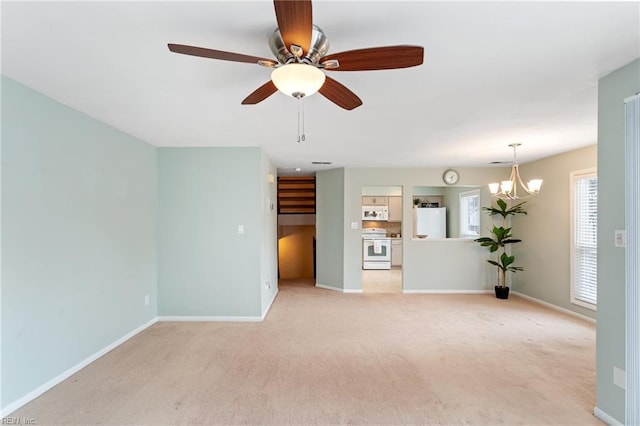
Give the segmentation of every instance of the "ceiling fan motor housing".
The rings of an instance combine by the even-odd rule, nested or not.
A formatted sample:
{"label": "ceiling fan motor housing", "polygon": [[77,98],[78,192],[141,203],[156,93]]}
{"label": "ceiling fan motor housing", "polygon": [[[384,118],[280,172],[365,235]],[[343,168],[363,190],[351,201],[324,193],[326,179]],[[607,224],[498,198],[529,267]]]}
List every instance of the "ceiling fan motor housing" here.
{"label": "ceiling fan motor housing", "polygon": [[[298,61],[311,64],[317,65],[320,59],[325,56],[329,49],[329,42],[323,31],[315,25],[313,25],[312,32],[311,45],[306,55],[298,60],[296,57],[284,43],[279,29],[276,29],[271,36],[268,43],[271,51],[281,64],[285,64]],[[304,49],[306,46],[299,46]]]}

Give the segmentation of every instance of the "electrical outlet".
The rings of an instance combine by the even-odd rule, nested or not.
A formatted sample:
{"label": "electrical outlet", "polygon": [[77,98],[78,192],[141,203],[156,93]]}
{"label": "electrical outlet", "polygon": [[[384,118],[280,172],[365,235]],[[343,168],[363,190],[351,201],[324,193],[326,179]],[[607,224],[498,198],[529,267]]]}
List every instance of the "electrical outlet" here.
{"label": "electrical outlet", "polygon": [[244,234],[244,226],[242,225],[238,225],[237,227],[237,231],[240,235]]}
{"label": "electrical outlet", "polygon": [[351,222],[351,229],[358,229],[358,222]]}
{"label": "electrical outlet", "polygon": [[146,306],[148,306],[150,302],[150,298],[149,295],[145,295],[144,300],[145,307]]}
{"label": "electrical outlet", "polygon": [[626,387],[626,375],[625,370],[623,370],[614,366],[613,369],[613,381],[615,385],[623,389],[627,388]]}
{"label": "electrical outlet", "polygon": [[615,230],[614,239],[614,243],[615,247],[626,247],[626,230]]}
{"label": "electrical outlet", "polygon": [[266,284],[265,282],[267,289],[269,289],[271,288],[271,284],[270,281],[266,281]]}

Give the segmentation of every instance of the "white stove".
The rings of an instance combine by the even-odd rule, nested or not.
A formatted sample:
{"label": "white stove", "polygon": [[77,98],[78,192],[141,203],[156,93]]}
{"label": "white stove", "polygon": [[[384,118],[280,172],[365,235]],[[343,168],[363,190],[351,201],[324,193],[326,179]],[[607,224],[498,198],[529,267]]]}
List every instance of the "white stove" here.
{"label": "white stove", "polygon": [[386,229],[382,228],[363,228],[362,231],[362,238],[365,239],[386,239]]}
{"label": "white stove", "polygon": [[391,269],[391,239],[386,236],[386,229],[382,228],[365,228],[362,230],[363,246],[363,269]]}

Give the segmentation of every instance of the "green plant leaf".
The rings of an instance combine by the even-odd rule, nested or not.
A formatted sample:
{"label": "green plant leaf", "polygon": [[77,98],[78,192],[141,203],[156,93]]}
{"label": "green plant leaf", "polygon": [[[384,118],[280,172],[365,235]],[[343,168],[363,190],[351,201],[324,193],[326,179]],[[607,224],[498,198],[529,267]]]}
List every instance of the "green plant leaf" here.
{"label": "green plant leaf", "polygon": [[509,208],[506,202],[499,198],[496,202],[498,206],[497,208],[492,206],[488,207],[483,207],[483,210],[487,211],[490,216],[499,215],[506,219],[509,215],[526,214],[528,213],[524,210],[524,205],[526,201],[517,204]]}
{"label": "green plant leaf", "polygon": [[503,244],[508,244],[521,242],[523,240],[518,239],[514,239],[510,238],[510,239],[505,240],[504,239]]}
{"label": "green plant leaf", "polygon": [[493,239],[492,239],[488,237],[481,237],[474,240],[475,242],[484,243],[489,242],[493,242]]}
{"label": "green plant leaf", "polygon": [[524,209],[523,205],[527,202],[525,201],[512,206],[510,209],[506,210],[506,213],[509,215],[522,214],[527,215],[527,213]]}
{"label": "green plant leaf", "polygon": [[503,252],[500,258],[501,264],[502,262],[503,269],[507,269],[508,266],[512,264],[515,260],[515,256],[510,256]]}

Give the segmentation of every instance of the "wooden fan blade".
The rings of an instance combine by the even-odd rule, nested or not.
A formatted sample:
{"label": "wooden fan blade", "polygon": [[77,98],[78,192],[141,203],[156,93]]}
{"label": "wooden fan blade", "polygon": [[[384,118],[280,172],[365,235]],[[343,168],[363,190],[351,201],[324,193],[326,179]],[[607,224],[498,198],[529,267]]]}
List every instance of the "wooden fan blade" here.
{"label": "wooden fan blade", "polygon": [[270,79],[268,82],[261,86],[244,99],[242,102],[243,105],[251,105],[256,104],[264,100],[270,96],[277,91],[276,87]]}
{"label": "wooden fan blade", "polygon": [[207,58],[238,62],[252,63],[256,64],[260,61],[263,61],[276,64],[277,62],[271,59],[264,58],[217,50],[192,46],[176,44],[168,44],[169,50],[176,53]]}
{"label": "wooden fan blade", "polygon": [[303,49],[303,56],[308,53],[311,43],[312,29],[313,25],[312,12],[312,4],[311,0],[274,0],[274,7],[279,30],[285,46],[288,50],[292,44],[299,46]]}
{"label": "wooden fan blade", "polygon": [[335,104],[347,110],[352,110],[361,105],[363,105],[361,99],[351,91],[343,85],[335,80],[327,76],[323,85],[319,90],[320,93]]}
{"label": "wooden fan blade", "polygon": [[340,63],[337,68],[326,69],[332,71],[355,71],[378,70],[405,68],[423,64],[424,48],[419,46],[398,45],[400,46],[395,46],[377,47],[341,52],[325,56],[318,61],[322,63],[328,60],[336,60]]}

